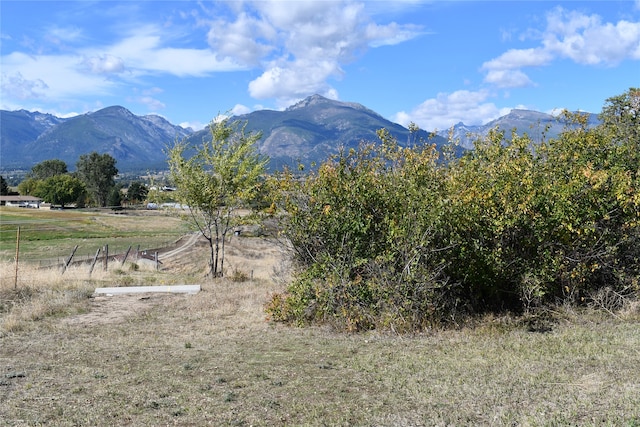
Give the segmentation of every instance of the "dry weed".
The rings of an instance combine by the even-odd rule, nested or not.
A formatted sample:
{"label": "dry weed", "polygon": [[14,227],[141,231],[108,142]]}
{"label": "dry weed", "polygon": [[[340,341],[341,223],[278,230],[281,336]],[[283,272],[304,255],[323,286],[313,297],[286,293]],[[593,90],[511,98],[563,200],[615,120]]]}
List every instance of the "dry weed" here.
{"label": "dry weed", "polygon": [[159,281],[157,272],[126,270],[115,268],[105,271],[101,268],[95,268],[90,275],[88,265],[72,265],[63,272],[61,268],[42,268],[24,263],[18,266],[17,282],[15,271],[15,263],[1,262],[0,267],[0,336],[33,326],[32,322],[48,317],[65,316],[80,313],[88,309],[88,302],[96,287],[142,285],[155,283]]}

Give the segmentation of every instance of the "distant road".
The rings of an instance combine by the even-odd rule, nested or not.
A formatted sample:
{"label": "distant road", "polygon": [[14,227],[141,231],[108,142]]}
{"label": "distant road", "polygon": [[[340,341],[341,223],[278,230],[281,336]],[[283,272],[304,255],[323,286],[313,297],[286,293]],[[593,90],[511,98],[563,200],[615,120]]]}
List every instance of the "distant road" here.
{"label": "distant road", "polygon": [[200,232],[193,232],[189,237],[182,245],[176,248],[158,255],[159,260],[161,261],[177,256],[186,251],[190,250],[197,242],[201,235]]}

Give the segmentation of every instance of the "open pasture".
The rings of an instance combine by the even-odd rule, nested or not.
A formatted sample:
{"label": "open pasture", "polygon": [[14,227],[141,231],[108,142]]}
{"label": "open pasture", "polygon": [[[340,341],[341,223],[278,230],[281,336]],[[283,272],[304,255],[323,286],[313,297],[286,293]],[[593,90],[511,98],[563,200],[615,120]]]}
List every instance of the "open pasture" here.
{"label": "open pasture", "polygon": [[130,245],[136,248],[139,244],[142,250],[163,247],[171,244],[187,231],[186,224],[176,216],[152,211],[121,211],[117,213],[109,211],[67,209],[66,210],[32,209],[0,207],[0,260],[11,260],[15,257],[17,230],[20,226],[20,259],[25,262],[54,263],[69,255],[75,246],[79,246],[77,256],[91,257],[100,248],[108,244],[110,253],[124,253]]}

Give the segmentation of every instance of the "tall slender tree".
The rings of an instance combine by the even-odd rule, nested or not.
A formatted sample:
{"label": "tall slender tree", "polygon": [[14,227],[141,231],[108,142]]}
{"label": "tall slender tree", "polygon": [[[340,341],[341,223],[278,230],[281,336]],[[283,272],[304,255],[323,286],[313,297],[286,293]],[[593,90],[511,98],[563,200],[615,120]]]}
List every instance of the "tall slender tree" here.
{"label": "tall slender tree", "polygon": [[3,176],[0,176],[0,195],[8,195],[9,193],[9,188],[7,182]]}

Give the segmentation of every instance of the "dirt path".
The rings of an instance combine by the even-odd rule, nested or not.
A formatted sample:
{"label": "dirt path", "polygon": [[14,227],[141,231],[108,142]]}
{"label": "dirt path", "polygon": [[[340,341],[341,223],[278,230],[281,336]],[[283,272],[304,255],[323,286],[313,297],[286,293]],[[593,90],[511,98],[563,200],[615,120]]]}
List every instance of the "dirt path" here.
{"label": "dirt path", "polygon": [[96,325],[121,323],[132,317],[141,315],[168,298],[176,296],[172,294],[138,294],[111,296],[95,296],[91,298],[88,312],[63,319],[64,324],[85,327],[91,327]]}
{"label": "dirt path", "polygon": [[159,254],[159,260],[164,263],[169,259],[190,250],[198,241],[201,237],[201,235],[198,231],[190,234],[186,240],[179,246],[173,249],[163,253]]}
{"label": "dirt path", "polygon": [[[271,239],[247,237],[233,237],[227,243],[225,262],[225,269],[230,277],[241,274],[248,280],[264,283],[268,286],[284,280],[287,270],[283,248],[278,243]],[[92,297],[89,303],[88,312],[65,318],[62,323],[82,327],[90,327],[96,325],[120,323],[143,314],[160,304],[174,304],[181,300],[203,298],[200,294],[193,295],[158,293],[147,293],[137,294],[106,296],[101,295]],[[204,240],[199,233],[192,233],[179,240],[176,247],[158,256],[163,264],[162,269],[166,275],[181,275],[185,272],[201,271],[205,273],[208,253]],[[187,283],[190,284],[204,284],[204,274],[201,283]]]}

